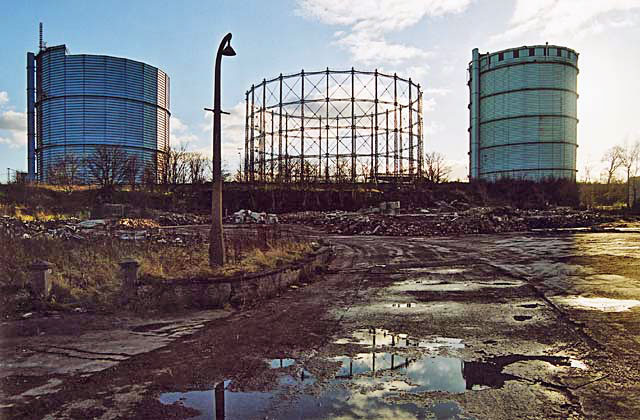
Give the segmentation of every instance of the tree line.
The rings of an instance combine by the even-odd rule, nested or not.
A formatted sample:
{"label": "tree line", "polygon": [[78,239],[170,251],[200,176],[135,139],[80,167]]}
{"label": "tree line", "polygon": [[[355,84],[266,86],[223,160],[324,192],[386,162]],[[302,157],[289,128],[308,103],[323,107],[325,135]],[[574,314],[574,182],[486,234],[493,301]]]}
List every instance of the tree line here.
{"label": "tree line", "polygon": [[[634,141],[630,141],[610,147],[601,158],[604,168],[600,175],[599,182],[603,186],[598,188],[592,187],[590,190],[590,195],[585,199],[592,204],[612,204],[616,201],[623,201],[628,207],[632,207],[640,200],[640,182],[638,182],[638,177],[640,173],[640,138]],[[598,184],[598,179],[594,179],[591,166],[587,165],[584,170],[583,180],[587,184]],[[624,189],[619,188],[620,185],[624,185]]]}
{"label": "tree line", "polygon": [[[171,148],[166,152],[157,154],[156,162],[143,162],[139,155],[129,152],[120,146],[102,145],[95,148],[94,152],[83,158],[72,155],[66,155],[55,163],[47,168],[47,179],[49,183],[62,186],[70,186],[89,183],[98,185],[104,188],[113,187],[117,185],[129,185],[133,188],[140,185],[171,184],[201,184],[212,180],[212,161],[200,152],[188,152],[185,147]],[[223,177],[229,178],[229,171],[223,171]]]}

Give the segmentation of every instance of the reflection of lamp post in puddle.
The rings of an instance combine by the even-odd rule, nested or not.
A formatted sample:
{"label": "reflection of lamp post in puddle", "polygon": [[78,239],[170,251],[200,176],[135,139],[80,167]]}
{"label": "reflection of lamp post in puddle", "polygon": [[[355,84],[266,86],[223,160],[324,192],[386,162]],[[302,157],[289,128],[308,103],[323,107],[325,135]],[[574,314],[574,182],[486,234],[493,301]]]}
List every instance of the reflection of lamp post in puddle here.
{"label": "reflection of lamp post in puddle", "polygon": [[214,402],[215,412],[215,420],[224,420],[225,416],[225,394],[224,396],[225,391],[224,380],[215,386],[214,393],[214,398],[215,404]]}

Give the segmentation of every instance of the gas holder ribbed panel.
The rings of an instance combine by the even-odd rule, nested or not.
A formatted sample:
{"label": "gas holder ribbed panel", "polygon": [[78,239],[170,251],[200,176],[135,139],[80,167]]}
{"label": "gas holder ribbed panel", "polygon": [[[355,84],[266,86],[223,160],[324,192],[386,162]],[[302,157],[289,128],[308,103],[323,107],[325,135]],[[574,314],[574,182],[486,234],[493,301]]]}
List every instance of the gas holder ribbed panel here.
{"label": "gas holder ribbed panel", "polygon": [[161,70],[141,62],[116,57],[97,55],[67,55],[65,45],[44,49],[36,56],[37,136],[38,179],[42,182],[48,182],[51,169],[63,162],[71,159],[80,163],[77,176],[79,182],[92,182],[90,174],[83,162],[92,155],[98,146],[119,146],[128,157],[135,156],[140,168],[151,168],[156,172],[159,155],[166,152],[169,146],[169,77]]}
{"label": "gas holder ribbed panel", "polygon": [[470,178],[493,181],[504,177],[537,180],[548,178],[575,179],[577,140],[577,62],[578,56],[575,51],[562,47],[545,45],[510,49],[494,53],[480,54],[475,50],[469,70],[471,99],[470,112]]}

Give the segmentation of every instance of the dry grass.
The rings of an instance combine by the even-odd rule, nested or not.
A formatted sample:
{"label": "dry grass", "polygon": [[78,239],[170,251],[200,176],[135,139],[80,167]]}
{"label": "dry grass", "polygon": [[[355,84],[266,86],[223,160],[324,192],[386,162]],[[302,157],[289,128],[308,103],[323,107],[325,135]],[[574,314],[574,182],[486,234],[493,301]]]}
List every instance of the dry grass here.
{"label": "dry grass", "polygon": [[24,222],[41,221],[45,222],[55,220],[65,220],[73,217],[82,218],[88,218],[88,212],[76,212],[72,214],[68,213],[55,213],[41,208],[31,209],[27,209],[26,207],[13,204],[4,204],[0,203],[0,216],[9,216],[14,217]]}
{"label": "dry grass", "polygon": [[[193,277],[209,277],[228,276],[244,272],[254,272],[275,267],[304,257],[311,249],[309,244],[285,240],[273,241],[262,248],[246,249],[221,268],[211,269],[208,264],[208,244],[198,244],[183,246],[145,242],[132,242],[105,240],[81,242],[47,238],[11,239],[0,233],[2,248],[0,252],[0,285],[18,290],[28,283],[28,265],[38,258],[55,264],[54,277],[54,296],[58,304],[70,304],[96,308],[108,308],[113,306],[121,285],[119,275],[119,262],[128,257],[136,258],[141,263],[140,276],[153,280],[183,279]],[[25,301],[17,305],[10,302],[10,296],[2,296],[3,313],[9,312],[19,306],[24,308]]]}

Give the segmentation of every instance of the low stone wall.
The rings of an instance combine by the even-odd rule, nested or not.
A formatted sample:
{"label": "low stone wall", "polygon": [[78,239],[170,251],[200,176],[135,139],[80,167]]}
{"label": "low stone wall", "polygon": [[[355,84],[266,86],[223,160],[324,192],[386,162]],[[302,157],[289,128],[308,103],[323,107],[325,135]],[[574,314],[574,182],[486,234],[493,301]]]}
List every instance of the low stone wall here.
{"label": "low stone wall", "polygon": [[241,306],[253,301],[264,299],[276,295],[282,290],[294,284],[312,280],[315,274],[324,270],[332,257],[332,249],[324,246],[302,261],[269,271],[222,278],[199,278],[157,282],[149,281],[138,284],[133,296],[127,300],[141,308],[148,308],[157,307],[169,310],[188,309],[186,308],[203,309],[220,308],[228,304]]}

